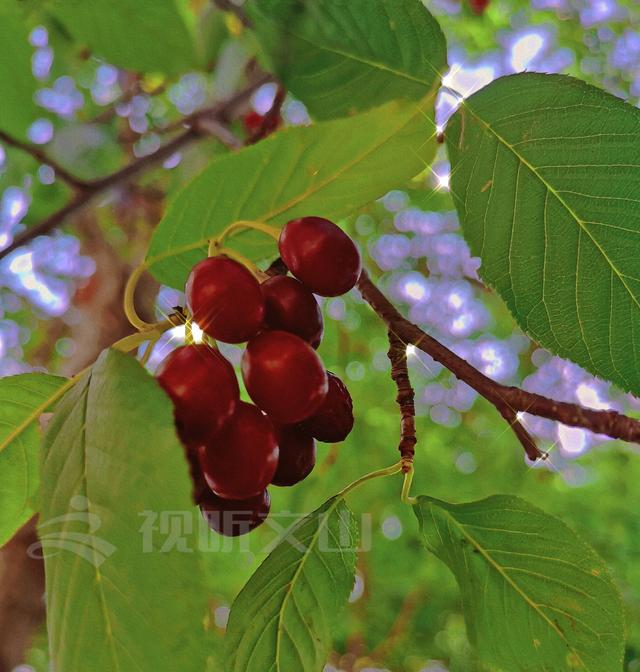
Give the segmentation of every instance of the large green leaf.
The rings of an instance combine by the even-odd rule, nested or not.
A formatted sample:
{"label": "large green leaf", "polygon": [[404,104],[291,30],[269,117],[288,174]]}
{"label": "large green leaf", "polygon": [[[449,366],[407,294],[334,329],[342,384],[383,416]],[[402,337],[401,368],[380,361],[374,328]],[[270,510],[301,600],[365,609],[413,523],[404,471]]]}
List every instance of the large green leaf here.
{"label": "large green leaf", "polygon": [[169,74],[179,74],[197,65],[193,40],[182,15],[174,0],[83,0],[79,2],[71,2],[67,0],[50,0],[46,6],[61,20],[76,40],[87,45],[95,54],[124,69],[146,72],[163,72]]}
{"label": "large green leaf", "polygon": [[48,627],[51,655],[57,669],[72,671],[79,669],[125,671],[140,670],[202,672],[205,663],[203,619],[207,609],[199,558],[193,551],[161,548],[157,535],[140,533],[147,522],[178,535],[189,533],[184,517],[193,522],[194,509],[190,499],[190,482],[182,448],[175,435],[171,403],[151,376],[132,358],[116,351],[106,351],[92,368],[60,402],[46,435],[42,475],[42,504],[39,531],[46,563]]}
{"label": "large green leaf", "polygon": [[562,522],[515,496],[493,496],[483,500],[460,505],[450,504],[428,497],[419,497],[414,509],[427,547],[452,570],[460,587],[468,632],[482,660],[501,672],[621,672],[624,643],[624,631],[620,598],[601,559]]}
{"label": "large green leaf", "polygon": [[36,81],[31,72],[31,61],[33,50],[28,41],[28,30],[18,4],[13,2],[5,2],[0,5],[0,129],[13,135],[24,139],[29,125],[38,115],[34,100]]}
{"label": "large green leaf", "polygon": [[520,325],[536,342],[630,391],[640,394],[640,161],[640,111],[605,92],[563,75],[522,74],[499,79],[465,101],[447,128],[447,139],[452,165],[452,187],[465,234],[474,254],[482,256],[481,276],[501,294]]}
{"label": "large green leaf", "polygon": [[273,67],[288,88],[305,103],[314,117],[325,118],[344,116],[398,98],[421,99],[439,83],[447,65],[446,43],[439,25],[420,0],[350,0],[343,2],[332,0],[253,0],[248,6],[257,33]]}
{"label": "large green leaf", "polygon": [[258,569],[235,600],[231,610],[226,637],[226,648],[229,672],[321,672],[327,660],[333,626],[353,587],[355,571],[357,528],[353,515],[341,497],[334,497],[301,521],[279,544]]}
{"label": "large green leaf", "polygon": [[[436,147],[432,114],[416,103],[392,103],[354,118],[325,122],[309,127],[287,129],[262,142],[215,161],[177,196],[154,234],[147,257],[147,263],[157,280],[181,289],[191,267],[206,254],[207,241],[235,220],[261,220],[281,227],[288,219],[304,215],[316,215],[339,219],[413,177],[432,160]],[[431,96],[424,104],[431,108],[433,100]],[[275,245],[266,248],[274,254]]]}
{"label": "large green leaf", "polygon": [[40,440],[38,422],[40,415],[50,409],[57,395],[67,382],[65,378],[37,373],[31,373],[7,377],[0,379],[0,545],[4,544],[22,524],[34,514],[31,501],[35,494],[39,483],[39,450]]}

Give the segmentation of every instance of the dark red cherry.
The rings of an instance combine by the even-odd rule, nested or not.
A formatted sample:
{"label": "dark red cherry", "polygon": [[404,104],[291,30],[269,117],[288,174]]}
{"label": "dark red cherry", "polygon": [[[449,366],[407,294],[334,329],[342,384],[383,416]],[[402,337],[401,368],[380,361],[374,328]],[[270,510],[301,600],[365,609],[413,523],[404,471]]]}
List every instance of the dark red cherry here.
{"label": "dark red cherry", "polygon": [[328,382],[329,386],[327,395],[316,413],[300,425],[310,435],[323,442],[336,443],[344,440],[352,430],[354,422],[352,399],[348,390],[340,378],[327,370]]}
{"label": "dark red cherry", "polygon": [[196,344],[177,348],[162,361],[156,373],[158,381],[173,401],[176,423],[180,436],[185,443],[199,443],[205,440],[211,433],[219,431],[234,413],[239,402],[239,387],[233,367],[218,351],[204,344]]}
{"label": "dark red cherry", "polygon": [[241,500],[256,496],[270,483],[277,466],[279,451],[274,429],[270,420],[257,408],[251,404],[240,401],[233,415],[218,433],[210,438],[200,449],[200,463],[207,483],[214,493],[223,498]]}
{"label": "dark red cherry", "polygon": [[491,0],[469,0],[469,4],[471,9],[474,13],[478,15],[482,15],[489,5]]}
{"label": "dark red cherry", "polygon": [[337,296],[345,293],[355,286],[361,271],[361,260],[359,252],[351,238],[332,222],[321,217],[306,217],[289,221],[282,230],[279,240],[280,255],[292,274],[308,287],[313,293],[323,296]]}
{"label": "dark red cherry", "polygon": [[265,324],[269,329],[286,331],[295,334],[311,344],[314,349],[319,346],[323,332],[323,317],[319,306],[314,296],[304,285],[294,278],[278,275],[268,279],[261,284],[262,291],[265,302]]}
{"label": "dark red cherry", "polygon": [[270,509],[270,497],[266,490],[254,497],[244,500],[229,500],[221,498],[209,491],[204,497],[200,505],[200,509],[210,528],[220,534],[231,537],[241,536],[251,531],[260,525],[267,519]]}
{"label": "dark red cherry", "polygon": [[208,334],[215,339],[229,343],[240,343],[248,340],[262,328],[264,314],[264,302],[258,281],[245,266],[225,256],[217,256],[205,259],[194,266],[188,278],[185,289],[187,306],[195,322]]}
{"label": "dark red cherry", "polygon": [[272,483],[278,486],[292,486],[305,479],[313,470],[316,460],[316,448],[314,439],[297,425],[281,425],[275,428],[280,451],[278,465]]}
{"label": "dark red cherry", "polygon": [[318,409],[328,390],[327,377],[321,360],[309,344],[296,335],[281,331],[264,331],[249,342],[242,358],[241,369],[246,388],[252,400],[276,422],[283,424],[294,424],[310,416]]}

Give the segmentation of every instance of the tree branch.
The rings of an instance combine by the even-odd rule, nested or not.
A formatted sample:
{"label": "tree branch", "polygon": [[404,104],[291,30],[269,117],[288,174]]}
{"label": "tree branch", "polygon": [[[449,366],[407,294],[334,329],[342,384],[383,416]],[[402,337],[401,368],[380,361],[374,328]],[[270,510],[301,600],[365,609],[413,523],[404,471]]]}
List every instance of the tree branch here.
{"label": "tree branch", "polygon": [[79,191],[88,188],[89,183],[79,178],[72,174],[51,158],[37,145],[25,142],[13,137],[4,131],[0,130],[0,140],[7,145],[20,150],[30,155],[38,161],[51,167],[60,178],[73,188]]}
{"label": "tree branch", "polygon": [[[414,391],[409,378],[407,363],[406,345],[391,328],[388,334],[390,347],[388,353],[388,357],[391,363],[391,376],[397,387],[398,392],[396,400],[399,406],[401,415],[401,436],[398,448],[402,459],[408,463],[413,462],[416,441]],[[406,468],[411,468],[409,463]]]}
{"label": "tree branch", "polygon": [[[271,80],[269,76],[262,76],[251,83],[231,98],[215,105],[198,111],[183,120],[182,125],[188,127],[152,154],[137,159],[120,169],[102,178],[88,182],[83,182],[73,178],[81,187],[69,202],[37,224],[31,226],[15,238],[11,245],[0,251],[0,260],[39,236],[48,234],[60,226],[72,215],[76,213],[97,197],[109,189],[124,183],[166,159],[191,142],[199,138],[213,136],[234,149],[238,149],[241,145],[225,126],[225,122],[233,115],[234,111],[248,99],[256,89],[266,82]],[[28,146],[33,156],[33,150],[41,151],[24,143],[20,143],[24,149]],[[49,159],[38,159],[58,170]],[[0,138],[7,134],[0,132]]]}
{"label": "tree branch", "polygon": [[581,428],[616,439],[640,443],[640,421],[621,414],[613,410],[593,410],[571,403],[558,401],[515,387],[503,385],[491,379],[414,324],[405,319],[370,279],[364,269],[357,285],[364,299],[382,319],[390,330],[405,344],[412,344],[451,371],[458,379],[463,381],[494,405],[503,417],[509,422],[531,459],[544,458],[545,454],[536,447],[534,441],[519,422],[519,414],[524,412],[560,422],[566,425]]}

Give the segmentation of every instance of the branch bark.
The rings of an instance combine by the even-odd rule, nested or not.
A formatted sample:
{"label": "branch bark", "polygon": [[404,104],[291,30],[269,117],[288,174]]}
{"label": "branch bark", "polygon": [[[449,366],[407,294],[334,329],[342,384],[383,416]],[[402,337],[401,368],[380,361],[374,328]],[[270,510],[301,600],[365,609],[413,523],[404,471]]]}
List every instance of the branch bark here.
{"label": "branch bark", "polygon": [[[122,168],[102,178],[87,183],[67,174],[67,180],[72,179],[79,184],[77,192],[70,201],[37,224],[31,226],[15,238],[12,244],[0,251],[0,260],[37,237],[51,233],[97,197],[110,189],[125,183],[163,161],[193,141],[200,138],[213,136],[232,148],[237,150],[241,145],[224,125],[237,108],[244,103],[258,87],[270,80],[270,76],[262,76],[249,84],[233,97],[214,106],[200,110],[184,119],[180,124],[187,128],[152,154],[136,159]],[[43,154],[39,157],[34,154],[34,148],[26,144],[13,140],[20,147],[48,165],[52,165],[50,160]],[[0,131],[0,140],[7,135]],[[51,166],[59,172],[59,167]]]}
{"label": "branch bark", "polygon": [[408,372],[406,345],[391,328],[388,334],[390,347],[388,353],[388,357],[391,363],[391,376],[397,387],[398,391],[396,401],[400,408],[401,420],[401,436],[399,446],[400,455],[409,469],[414,457],[416,440],[414,390],[411,384]]}
{"label": "branch bark", "polygon": [[635,443],[640,443],[640,421],[611,410],[592,410],[576,404],[554,400],[516,387],[503,385],[491,379],[417,326],[403,317],[363,270],[357,285],[364,299],[382,319],[390,330],[406,345],[412,344],[448,369],[459,379],[465,382],[491,403],[510,424],[531,460],[547,456],[537,446],[519,420],[519,413],[527,413],[560,422],[566,425],[586,429],[595,433]]}

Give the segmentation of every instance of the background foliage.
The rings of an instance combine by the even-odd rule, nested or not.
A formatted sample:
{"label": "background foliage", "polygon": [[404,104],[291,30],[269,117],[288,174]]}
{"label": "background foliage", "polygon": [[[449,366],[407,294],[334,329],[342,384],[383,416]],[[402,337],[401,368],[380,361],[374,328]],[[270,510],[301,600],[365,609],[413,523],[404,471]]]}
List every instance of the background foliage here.
{"label": "background foliage", "polygon": [[[399,88],[415,101],[422,100],[441,72],[445,85],[467,96],[501,75],[528,70],[576,75],[636,105],[640,97],[639,7],[630,0],[574,0],[494,1],[481,17],[459,0],[435,0],[426,3],[442,26],[449,45],[425,64],[421,42],[379,40],[386,17],[373,13],[366,30],[343,55],[314,46],[310,26],[289,21],[286,35],[266,20],[254,36],[235,15],[204,2],[92,2],[33,1],[2,4],[0,15],[10,41],[0,40],[0,84],[11,94],[0,107],[0,130],[43,147],[59,164],[86,179],[102,176],[133,159],[152,154],[196,108],[230,96],[262,63],[282,74],[290,90],[282,111],[288,130],[245,151],[243,170],[221,191],[228,149],[212,138],[182,149],[135,183],[117,188],[62,233],[40,238],[0,262],[0,374],[36,372],[69,373],[80,370],[125,329],[117,317],[123,277],[143,256],[155,230],[149,257],[163,253],[171,236],[184,236],[184,245],[195,245],[230,220],[275,212],[284,222],[304,193],[304,207],[329,215],[355,206],[358,212],[341,222],[359,243],[372,273],[407,314],[494,378],[582,404],[636,412],[640,403],[634,398],[530,342],[503,303],[480,282],[507,282],[499,265],[480,269],[474,222],[464,222],[471,249],[463,241],[449,188],[449,168],[443,150],[421,141],[430,122],[411,107],[388,101]],[[638,459],[635,448],[530,417],[525,422],[552,455],[548,465],[532,469],[524,465],[521,451],[493,409],[426,356],[411,353],[410,365],[418,396],[417,470],[414,490],[445,501],[466,502],[499,492],[522,497],[566,521],[603,556],[622,594],[628,627],[624,669],[640,670],[640,577]],[[348,502],[370,533],[371,551],[359,554],[350,604],[339,619],[327,670],[436,671],[481,669],[465,629],[458,587],[446,566],[422,548],[413,511],[399,502],[397,480],[384,478],[362,487]],[[356,429],[340,448],[320,447],[318,468],[300,488],[273,491],[273,509],[282,525],[292,522],[288,514],[314,511],[343,484],[394,459],[398,421],[388,369],[385,330],[356,295],[325,301],[326,334],[321,353],[329,368],[346,379],[356,403]],[[208,597],[208,669],[218,669],[230,603],[257,567],[278,530],[267,527],[221,551],[207,535],[202,567],[171,570],[186,581],[202,570],[205,586],[176,610]],[[0,247],[59,207],[71,193],[51,168],[0,139]],[[589,343],[555,349],[637,393],[636,371],[625,352],[589,351]],[[153,275],[167,285],[147,287],[147,311],[167,312],[182,301],[177,288],[197,253],[180,264],[159,262]],[[168,459],[152,474],[164,506],[181,506],[187,494],[177,465]],[[137,455],[110,467],[113,481],[135,486],[135,468],[146,469],[141,453],[160,448],[148,435],[128,437]],[[0,495],[0,540],[6,514],[24,521],[30,510],[23,489],[16,481]],[[305,160],[322,172],[324,161],[347,172],[350,189],[332,188],[330,172],[310,196],[315,178],[296,167]],[[149,607],[155,634],[177,619],[191,624],[190,616],[153,603]],[[527,324],[543,347],[554,347],[553,318],[534,315]],[[251,18],[290,13],[294,2],[272,0],[247,6]],[[43,632],[24,660],[37,671],[48,669],[47,642]],[[579,192],[579,174],[549,167],[548,182]],[[441,129],[457,98],[444,88],[439,94],[435,124]],[[354,17],[338,13],[323,27],[323,44],[335,37],[336,26],[353,27]],[[551,118],[560,135],[575,134],[590,119]],[[268,83],[254,94],[249,105],[264,113],[276,92]],[[400,31],[420,20],[430,41],[439,33],[415,6]],[[150,370],[183,336],[177,329],[156,348]],[[42,386],[55,386],[58,378],[24,378],[32,404]],[[466,140],[478,153],[494,149],[470,123]],[[373,202],[377,178],[403,186]],[[458,197],[465,189],[469,171],[463,166],[450,180]],[[124,424],[134,390],[116,389]],[[311,78],[339,91],[322,104]],[[339,90],[339,83],[361,77],[362,87],[350,96]],[[610,115],[612,137],[636,131]],[[364,122],[331,118],[372,108]],[[606,142],[594,147],[594,162],[607,158]],[[196,240],[181,225],[185,220],[202,229]],[[115,354],[99,367],[127,367]],[[616,197],[616,183],[608,177],[604,198]],[[497,221],[513,213],[506,206],[490,214]],[[638,317],[634,313],[621,331],[630,336]],[[370,144],[383,127],[388,134],[384,145]],[[21,400],[4,382],[3,399]],[[458,139],[459,115],[451,124],[452,143]],[[153,584],[161,583],[166,567],[154,569]],[[406,76],[418,68],[426,79],[415,82]],[[484,115],[481,95],[468,104]],[[140,398],[146,398],[148,379],[139,379]],[[226,354],[237,363],[240,352],[231,346]],[[617,179],[636,180],[633,167]],[[2,463],[24,458],[2,452]],[[132,567],[131,587],[142,582]],[[590,273],[584,272],[584,286],[591,292]],[[242,137],[242,124],[235,119],[233,130]],[[412,180],[437,152],[434,163]],[[617,298],[621,313],[628,296]],[[271,45],[287,44],[279,54]],[[16,410],[3,403],[3,414]]]}

